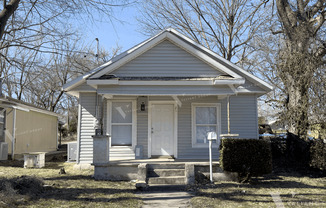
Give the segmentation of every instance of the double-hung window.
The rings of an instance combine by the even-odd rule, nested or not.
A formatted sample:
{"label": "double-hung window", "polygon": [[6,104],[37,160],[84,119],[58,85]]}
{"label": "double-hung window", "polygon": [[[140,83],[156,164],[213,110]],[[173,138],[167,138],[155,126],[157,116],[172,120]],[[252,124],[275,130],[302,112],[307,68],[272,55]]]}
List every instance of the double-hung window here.
{"label": "double-hung window", "polygon": [[192,104],[192,146],[195,147],[205,147],[208,145],[207,134],[209,132],[215,131],[219,136],[220,132],[220,104],[201,104],[197,103],[199,104]]}
{"label": "double-hung window", "polygon": [[111,137],[112,135],[111,141],[112,145],[131,145],[132,143],[133,129],[133,111],[132,102],[122,101],[124,102],[117,102],[113,101],[112,103],[111,120]]}

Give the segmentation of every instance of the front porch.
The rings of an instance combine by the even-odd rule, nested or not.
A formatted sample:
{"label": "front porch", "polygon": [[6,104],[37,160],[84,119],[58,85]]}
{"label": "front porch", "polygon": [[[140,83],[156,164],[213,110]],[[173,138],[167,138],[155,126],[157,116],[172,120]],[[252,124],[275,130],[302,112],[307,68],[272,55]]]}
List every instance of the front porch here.
{"label": "front porch", "polygon": [[[102,117],[103,125],[103,134],[111,136],[110,145],[110,161],[136,159],[144,159],[155,158],[164,156],[179,159],[208,159],[208,142],[206,138],[206,132],[215,131],[218,135],[228,133],[227,107],[228,103],[227,95],[198,95],[188,96],[184,95],[168,96],[150,95],[133,96],[111,95],[104,94],[99,96],[104,98],[98,107],[103,109]],[[215,144],[213,152],[215,159],[218,159],[218,152]],[[241,113],[232,116],[234,116],[234,118],[241,117]],[[233,99],[241,98],[239,97]]]}
{"label": "front porch", "polygon": [[[109,136],[93,136],[94,144],[94,159],[93,163],[94,167],[94,178],[100,180],[135,180],[140,187],[147,187],[147,185],[163,184],[186,185],[194,184],[196,178],[200,177],[207,176],[209,172],[209,161],[197,159],[196,160],[184,159],[163,158],[149,159],[131,159],[117,160],[113,161],[109,159],[109,145],[110,141]],[[219,162],[215,160],[213,163],[214,180],[229,180],[233,178],[224,173],[219,166]],[[97,153],[101,151],[101,155]]]}
{"label": "front porch", "polygon": [[[106,164],[95,165],[94,178],[100,180],[126,180],[128,181],[133,180],[137,182],[137,186],[143,187],[166,184],[175,185],[188,185],[195,184],[196,179],[200,178],[201,180],[209,178],[209,162],[203,161],[182,160],[170,159],[145,159],[143,160],[131,160],[110,162]],[[220,180],[233,180],[234,176],[229,174],[225,174],[220,167],[219,162],[213,162],[213,177],[215,181]]]}

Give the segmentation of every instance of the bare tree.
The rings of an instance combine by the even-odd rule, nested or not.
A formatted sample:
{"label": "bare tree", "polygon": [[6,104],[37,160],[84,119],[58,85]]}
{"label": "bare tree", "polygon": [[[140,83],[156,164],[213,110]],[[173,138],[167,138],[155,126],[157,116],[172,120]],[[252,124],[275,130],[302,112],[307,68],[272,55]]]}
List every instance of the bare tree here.
{"label": "bare tree", "polygon": [[286,94],[285,106],[286,108],[286,118],[289,124],[290,131],[304,137],[309,126],[308,117],[308,112],[311,99],[311,93],[309,90],[313,84],[314,78],[319,69],[326,65],[326,37],[325,33],[326,9],[326,2],[322,0],[309,1],[299,0],[294,1],[290,0],[276,0],[277,12],[281,26],[272,32],[275,34],[281,34],[284,40],[281,46],[277,59],[278,65],[276,69],[283,83]]}
{"label": "bare tree", "polygon": [[[66,108],[64,104],[68,104],[67,100],[69,99],[67,96],[61,89],[63,85],[73,78],[90,70],[88,68],[93,68],[105,62],[113,56],[115,56],[119,49],[112,49],[113,54],[103,49],[99,50],[99,54],[95,54],[90,46],[82,48],[79,44],[80,41],[77,39],[73,41],[68,39],[56,42],[53,48],[54,48],[61,53],[53,53],[50,57],[46,56],[43,59],[43,63],[36,65],[34,65],[37,70],[28,77],[28,85],[24,88],[23,95],[27,101],[50,111],[62,112]],[[70,100],[70,104],[74,102]]]}
{"label": "bare tree", "polygon": [[263,7],[267,1],[237,0],[155,0],[157,1],[147,0],[142,9],[142,16],[138,18],[143,27],[144,33],[151,34],[167,27],[173,27],[185,33],[195,41],[204,45],[208,48],[216,52],[228,60],[238,62],[250,55],[250,52],[246,46],[253,37],[258,29],[264,22]]}

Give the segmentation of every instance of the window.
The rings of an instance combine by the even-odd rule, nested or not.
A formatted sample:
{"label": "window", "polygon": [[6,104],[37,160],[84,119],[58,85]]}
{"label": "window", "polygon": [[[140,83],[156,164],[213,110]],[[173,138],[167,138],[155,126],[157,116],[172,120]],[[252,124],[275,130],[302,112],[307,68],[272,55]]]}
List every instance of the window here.
{"label": "window", "polygon": [[112,102],[112,106],[111,131],[112,135],[111,141],[112,145],[131,145],[132,143],[132,135],[133,113],[132,102]]}
{"label": "window", "polygon": [[192,107],[192,143],[193,147],[206,147],[208,144],[207,137],[207,133],[213,131],[215,131],[219,136],[220,132],[220,105],[218,104],[193,104]]}

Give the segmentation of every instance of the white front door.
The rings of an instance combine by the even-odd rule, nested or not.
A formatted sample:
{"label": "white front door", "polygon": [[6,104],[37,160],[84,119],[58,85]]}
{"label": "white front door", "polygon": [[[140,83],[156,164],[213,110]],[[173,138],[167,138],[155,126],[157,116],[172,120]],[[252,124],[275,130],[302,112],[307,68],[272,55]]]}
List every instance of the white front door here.
{"label": "white front door", "polygon": [[151,123],[151,154],[155,156],[169,155],[172,156],[174,155],[174,104],[152,104]]}

